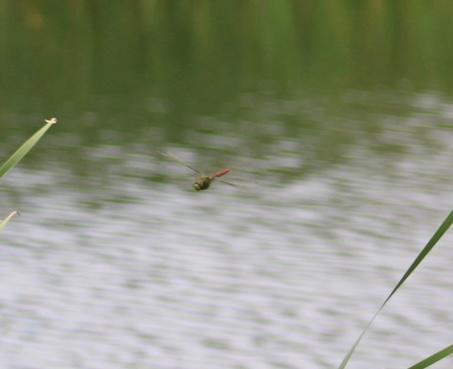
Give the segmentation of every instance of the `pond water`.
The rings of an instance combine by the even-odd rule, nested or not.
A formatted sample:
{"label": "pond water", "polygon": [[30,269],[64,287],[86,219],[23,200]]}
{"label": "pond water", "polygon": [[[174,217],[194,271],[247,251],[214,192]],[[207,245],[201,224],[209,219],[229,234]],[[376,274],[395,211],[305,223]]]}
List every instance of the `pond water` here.
{"label": "pond water", "polygon": [[[327,21],[318,12],[312,25],[304,16],[314,9],[296,6],[299,12],[292,22],[286,18],[292,12],[275,2],[264,16],[274,21],[261,39],[263,23],[243,24],[236,17],[238,10],[221,2],[209,9],[204,1],[182,10],[159,1],[138,2],[127,11],[120,4],[108,7],[109,18],[90,2],[69,2],[54,10],[25,2],[16,7],[3,0],[5,20],[23,20],[12,39],[37,60],[28,60],[4,39],[10,57],[3,59],[0,154],[5,157],[48,117],[57,114],[59,120],[27,158],[1,181],[2,214],[20,208],[21,214],[1,234],[0,269],[0,366],[15,369],[107,368],[204,369],[336,368],[366,323],[452,208],[453,104],[447,79],[443,87],[437,84],[448,59],[428,59],[433,72],[416,78],[398,63],[386,65],[374,76],[375,54],[364,46],[367,37],[382,37],[369,30],[360,38],[348,37],[342,47],[330,48],[317,24],[356,26],[364,13],[339,13],[333,4]],[[452,343],[453,233],[448,233],[386,307],[364,339],[348,368],[405,368]],[[194,177],[189,169],[159,154],[164,150],[209,174],[227,166],[233,171],[225,178],[237,187],[215,182],[207,191],[195,192],[191,188]],[[402,65],[415,51],[402,48],[418,38],[414,28],[400,42]],[[446,29],[442,6],[438,5],[429,19]],[[357,60],[366,62],[360,69],[348,64],[348,56],[369,52]],[[429,50],[431,32],[416,52],[443,49],[437,44]],[[309,34],[298,51],[292,50],[302,29]],[[397,50],[379,43],[384,58]],[[452,368],[453,359],[444,359],[435,368]],[[411,71],[423,70],[423,63],[415,57]],[[311,68],[312,77],[299,70],[298,61]],[[73,18],[71,26],[59,23],[56,17]],[[259,16],[247,5],[240,14]],[[235,26],[255,32],[236,35]],[[189,9],[192,23],[179,18]],[[359,42],[347,56],[342,53],[355,41]],[[110,27],[121,20],[124,31]],[[131,20],[141,14],[140,27]],[[54,59],[61,52],[60,65]]]}

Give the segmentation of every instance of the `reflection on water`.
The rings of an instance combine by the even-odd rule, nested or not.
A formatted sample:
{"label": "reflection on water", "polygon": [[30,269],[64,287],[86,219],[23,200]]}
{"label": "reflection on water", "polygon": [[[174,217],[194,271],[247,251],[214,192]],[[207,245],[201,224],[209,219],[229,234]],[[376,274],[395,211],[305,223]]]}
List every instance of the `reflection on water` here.
{"label": "reflection on water", "polygon": [[[77,140],[56,130],[36,152],[38,167],[23,165],[2,181],[2,210],[18,206],[24,213],[3,232],[0,262],[0,329],[0,362],[7,368],[262,368],[332,368],[337,366],[362,327],[451,208],[453,197],[451,189],[453,142],[451,105],[429,94],[406,98],[406,115],[393,111],[393,101],[351,92],[346,98],[350,107],[336,126],[332,116],[313,114],[312,119],[328,119],[329,125],[309,135],[290,132],[277,120],[269,120],[256,134],[262,137],[253,150],[245,145],[248,136],[225,123],[215,132],[209,129],[214,118],[203,120],[204,129],[190,131],[191,136],[204,150],[173,145],[165,148],[206,169],[229,165],[236,169],[230,176],[243,187],[236,189],[216,183],[210,190],[200,193],[192,192],[190,171],[156,155],[145,135],[125,144],[116,143],[114,132],[107,132],[97,145],[79,146]],[[451,342],[452,270],[451,234],[446,237],[388,306],[360,346],[350,368],[406,367]],[[354,117],[376,122],[378,129],[371,130],[355,121]],[[356,135],[334,147],[334,137]],[[453,361],[447,359],[437,367],[450,368]],[[69,158],[81,161],[68,166]],[[380,109],[370,101],[381,101]]]}

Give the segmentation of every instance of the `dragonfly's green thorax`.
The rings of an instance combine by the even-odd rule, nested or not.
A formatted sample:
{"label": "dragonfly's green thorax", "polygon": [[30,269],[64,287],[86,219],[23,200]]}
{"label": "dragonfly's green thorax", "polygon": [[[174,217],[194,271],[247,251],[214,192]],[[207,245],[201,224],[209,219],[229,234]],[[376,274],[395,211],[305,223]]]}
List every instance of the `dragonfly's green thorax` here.
{"label": "dragonfly's green thorax", "polygon": [[193,188],[197,191],[203,190],[208,189],[212,181],[211,177],[207,176],[202,176],[198,178],[197,179],[193,184]]}

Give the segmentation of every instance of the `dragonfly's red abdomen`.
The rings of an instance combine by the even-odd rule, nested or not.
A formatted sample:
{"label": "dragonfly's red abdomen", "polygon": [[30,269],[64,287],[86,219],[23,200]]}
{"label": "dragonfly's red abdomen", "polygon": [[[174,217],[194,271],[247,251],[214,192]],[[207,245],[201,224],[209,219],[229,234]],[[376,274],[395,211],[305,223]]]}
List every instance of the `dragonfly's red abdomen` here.
{"label": "dragonfly's red abdomen", "polygon": [[216,178],[223,176],[227,174],[232,170],[227,168],[225,169],[223,169],[217,172],[211,177]]}

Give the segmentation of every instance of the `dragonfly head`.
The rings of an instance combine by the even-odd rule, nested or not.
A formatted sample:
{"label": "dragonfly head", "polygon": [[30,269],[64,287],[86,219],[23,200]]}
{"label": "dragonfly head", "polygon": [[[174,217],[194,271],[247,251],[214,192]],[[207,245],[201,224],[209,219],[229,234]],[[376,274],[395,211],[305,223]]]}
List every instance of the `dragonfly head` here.
{"label": "dragonfly head", "polygon": [[206,176],[203,176],[199,178],[193,183],[193,188],[197,191],[205,190],[205,189],[209,188],[210,184],[211,184],[212,180],[210,177]]}

